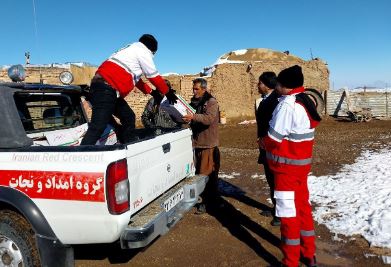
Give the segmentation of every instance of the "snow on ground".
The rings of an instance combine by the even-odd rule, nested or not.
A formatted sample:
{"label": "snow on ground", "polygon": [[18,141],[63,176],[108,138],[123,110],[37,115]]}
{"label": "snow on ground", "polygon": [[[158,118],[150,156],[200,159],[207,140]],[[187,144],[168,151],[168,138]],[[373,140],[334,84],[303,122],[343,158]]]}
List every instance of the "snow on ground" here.
{"label": "snow on ground", "polygon": [[251,176],[252,179],[257,179],[266,180],[266,176],[263,174],[254,173],[256,174],[252,175]]}
{"label": "snow on ground", "polygon": [[[224,172],[220,171],[218,177],[222,179],[229,179],[240,178],[241,174],[237,172],[233,172],[230,174],[228,174]],[[264,174],[260,174],[256,173],[250,176],[251,179],[256,179],[265,180],[266,178]]]}
{"label": "snow on ground", "polygon": [[332,232],[349,236],[357,234],[363,236],[372,246],[390,248],[391,250],[391,169],[390,165],[391,159],[391,149],[383,149],[378,152],[374,152],[369,150],[363,152],[354,164],[344,166],[339,173],[335,175],[316,177],[311,175],[308,181],[311,198],[311,202],[315,204],[314,218],[319,223],[325,224]]}
{"label": "snow on ground", "polygon": [[243,121],[237,124],[242,125],[255,124],[256,122],[256,120],[247,120]]}
{"label": "snow on ground", "polygon": [[219,173],[218,177],[222,179],[230,179],[236,178],[241,175],[239,174],[241,173],[233,172],[231,174],[227,174],[223,172],[219,172]]}

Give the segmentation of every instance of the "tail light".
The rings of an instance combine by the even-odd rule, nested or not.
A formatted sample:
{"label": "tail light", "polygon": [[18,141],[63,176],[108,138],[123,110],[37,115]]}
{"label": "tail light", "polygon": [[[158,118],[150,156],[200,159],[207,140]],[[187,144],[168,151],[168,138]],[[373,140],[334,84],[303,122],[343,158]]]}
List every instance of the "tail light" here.
{"label": "tail light", "polygon": [[129,210],[129,183],[128,178],[127,163],[126,158],[118,161],[110,163],[107,169],[106,176],[106,193],[108,204],[108,209],[111,214],[121,214]]}

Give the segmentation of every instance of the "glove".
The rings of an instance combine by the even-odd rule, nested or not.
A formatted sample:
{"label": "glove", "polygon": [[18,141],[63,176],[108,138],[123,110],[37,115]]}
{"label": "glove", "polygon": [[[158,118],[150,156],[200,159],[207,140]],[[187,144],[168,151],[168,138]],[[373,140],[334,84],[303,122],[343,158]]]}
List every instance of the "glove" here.
{"label": "glove", "polygon": [[157,90],[152,90],[150,94],[154,99],[154,105],[160,105],[161,102],[163,98],[163,95]]}
{"label": "glove", "polygon": [[177,101],[178,97],[175,95],[174,90],[170,88],[168,92],[167,92],[165,96],[166,96],[166,97],[169,102],[169,104],[173,105],[178,102]]}

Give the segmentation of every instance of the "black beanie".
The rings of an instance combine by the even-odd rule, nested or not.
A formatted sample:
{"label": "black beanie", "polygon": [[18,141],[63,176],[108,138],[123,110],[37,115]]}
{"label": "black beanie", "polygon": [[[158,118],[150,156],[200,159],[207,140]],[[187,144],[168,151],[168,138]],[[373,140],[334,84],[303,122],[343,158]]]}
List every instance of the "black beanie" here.
{"label": "black beanie", "polygon": [[157,51],[158,47],[158,43],[154,36],[149,34],[144,34],[140,37],[139,42],[140,42],[144,44],[151,52],[155,53]]}
{"label": "black beanie", "polygon": [[275,73],[273,72],[263,72],[259,77],[259,81],[260,81],[269,88],[271,89],[275,89],[277,81],[276,78],[277,78]]}
{"label": "black beanie", "polygon": [[303,86],[304,82],[304,79],[301,67],[297,65],[293,66],[285,69],[280,72],[277,78],[277,81],[283,86],[291,89]]}

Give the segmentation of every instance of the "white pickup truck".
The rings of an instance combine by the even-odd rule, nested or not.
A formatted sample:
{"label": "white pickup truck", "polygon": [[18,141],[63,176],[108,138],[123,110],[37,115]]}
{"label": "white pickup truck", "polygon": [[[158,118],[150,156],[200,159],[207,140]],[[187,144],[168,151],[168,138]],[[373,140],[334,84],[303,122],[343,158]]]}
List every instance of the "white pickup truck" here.
{"label": "white pickup truck", "polygon": [[74,266],[72,245],[77,244],[110,243],[118,241],[123,249],[144,247],[159,236],[165,233],[195,204],[207,181],[207,177],[194,175],[193,155],[190,129],[151,129],[138,129],[135,140],[126,144],[83,146],[50,145],[44,137],[55,130],[73,129],[87,122],[81,103],[82,88],[75,86],[56,86],[40,84],[4,83],[0,86],[0,116],[1,120],[0,137],[0,266]]}

